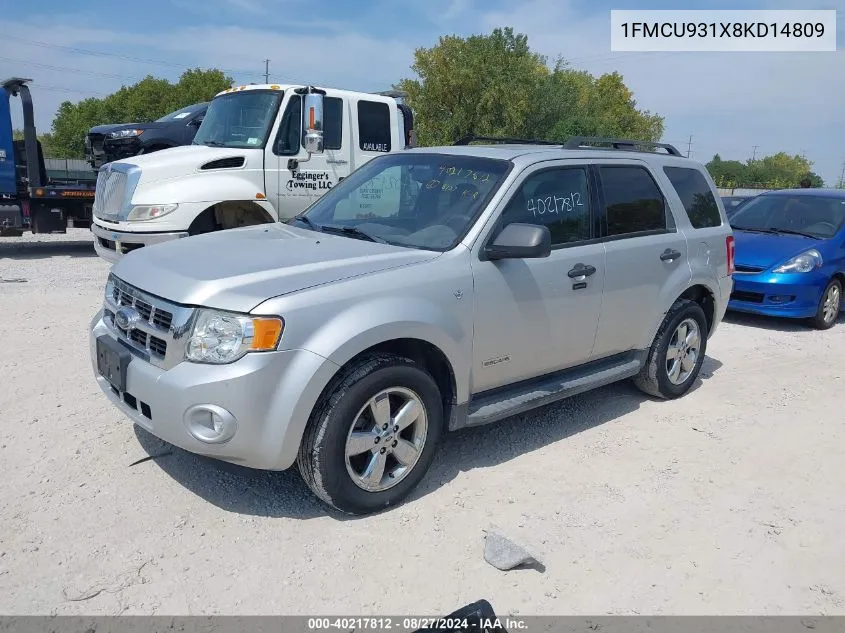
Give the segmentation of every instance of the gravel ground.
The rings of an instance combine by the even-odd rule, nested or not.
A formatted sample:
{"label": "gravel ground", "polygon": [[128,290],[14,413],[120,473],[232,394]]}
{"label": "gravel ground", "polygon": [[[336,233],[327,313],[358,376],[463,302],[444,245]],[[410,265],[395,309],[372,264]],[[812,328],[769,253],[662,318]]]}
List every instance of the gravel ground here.
{"label": "gravel ground", "polygon": [[[612,386],[493,426],[460,432],[448,438],[427,477],[410,502],[373,518],[342,518],[315,502],[295,472],[266,473],[225,465],[171,448],[133,426],[101,396],[93,379],[87,351],[87,325],[99,305],[108,265],[94,255],[88,230],[70,230],[67,235],[0,239],[0,612],[19,614],[439,614],[484,597],[502,614],[845,614],[845,506],[842,493],[845,438],[840,410],[845,329],[841,323],[826,333],[775,320],[730,316],[711,342],[700,385],[673,403],[652,401],[627,384]],[[545,564],[545,570],[498,571],[483,561],[484,531],[492,525],[525,545]],[[148,454],[163,456],[133,466]]]}

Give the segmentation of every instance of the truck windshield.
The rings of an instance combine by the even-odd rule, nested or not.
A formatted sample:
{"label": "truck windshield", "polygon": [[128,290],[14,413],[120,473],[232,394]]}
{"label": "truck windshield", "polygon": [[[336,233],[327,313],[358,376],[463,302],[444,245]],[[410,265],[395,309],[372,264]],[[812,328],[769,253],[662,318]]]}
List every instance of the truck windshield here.
{"label": "truck windshield", "polygon": [[511,164],[507,161],[465,156],[415,152],[393,154],[373,159],[358,169],[315,202],[306,212],[290,221],[299,226],[325,232],[415,248],[443,251],[452,248],[462,239],[508,172]]}
{"label": "truck windshield", "polygon": [[282,95],[281,91],[268,91],[248,90],[219,96],[211,101],[203,121],[195,136],[193,144],[206,145],[217,147],[242,148],[263,148],[276,115]]}

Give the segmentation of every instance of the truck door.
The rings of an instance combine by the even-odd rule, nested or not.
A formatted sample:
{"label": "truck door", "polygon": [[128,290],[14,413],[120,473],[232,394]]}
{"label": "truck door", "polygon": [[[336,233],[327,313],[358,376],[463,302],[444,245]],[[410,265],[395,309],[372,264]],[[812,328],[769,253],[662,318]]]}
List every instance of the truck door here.
{"label": "truck door", "polygon": [[[309,157],[303,146],[302,113],[302,96],[291,92],[283,106],[281,121],[274,139],[267,147],[265,165],[265,182],[268,199],[275,207],[281,220],[285,220],[299,213],[350,173],[351,165],[351,141],[348,103],[343,96],[332,95],[330,90],[324,100],[323,112],[324,138],[324,153]],[[293,158],[299,163],[291,170],[289,163]]]}

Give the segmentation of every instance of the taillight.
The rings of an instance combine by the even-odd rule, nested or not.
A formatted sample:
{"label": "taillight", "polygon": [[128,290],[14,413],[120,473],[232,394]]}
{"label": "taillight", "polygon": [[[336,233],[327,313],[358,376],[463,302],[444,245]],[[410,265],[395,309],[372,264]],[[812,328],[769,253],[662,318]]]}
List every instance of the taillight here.
{"label": "taillight", "polygon": [[29,218],[30,216],[30,206],[29,201],[26,200],[22,201],[21,200],[22,214],[24,218]]}
{"label": "taillight", "polygon": [[727,237],[726,238],[726,248],[727,260],[728,274],[730,275],[734,274],[735,270],[735,265],[734,261],[735,251],[734,237],[732,235]]}

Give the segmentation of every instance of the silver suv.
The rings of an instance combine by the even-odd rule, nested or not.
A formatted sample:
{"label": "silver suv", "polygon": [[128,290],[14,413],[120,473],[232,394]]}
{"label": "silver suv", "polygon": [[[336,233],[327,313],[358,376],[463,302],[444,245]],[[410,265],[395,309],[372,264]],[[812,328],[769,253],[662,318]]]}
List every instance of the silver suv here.
{"label": "silver suv", "polygon": [[139,250],[117,262],[107,282],[104,305],[91,324],[90,350],[98,384],[115,405],[148,432],[188,451],[255,468],[281,470],[297,465],[306,483],[320,499],[347,513],[368,513],[399,502],[422,480],[444,432],[493,422],[600,386],[630,378],[648,395],[675,399],[689,390],[700,370],[708,341],[724,315],[732,287],[733,237],[714,185],[705,169],[668,145],[579,137],[563,145],[513,143],[424,148],[384,155],[359,168],[293,220],[196,236]]}

